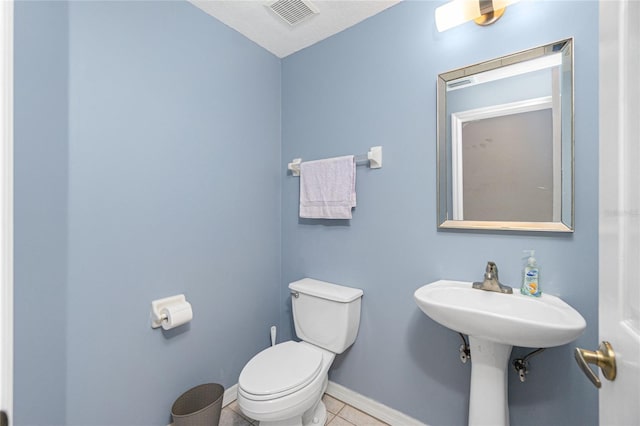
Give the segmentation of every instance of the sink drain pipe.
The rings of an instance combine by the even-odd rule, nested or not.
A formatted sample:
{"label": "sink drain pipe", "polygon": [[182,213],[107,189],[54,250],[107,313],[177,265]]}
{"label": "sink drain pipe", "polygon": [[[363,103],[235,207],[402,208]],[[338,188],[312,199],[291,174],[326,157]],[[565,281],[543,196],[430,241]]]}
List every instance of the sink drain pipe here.
{"label": "sink drain pipe", "polygon": [[[512,363],[516,372],[518,373],[519,379],[522,383],[526,381],[526,376],[528,372],[529,359],[534,356],[544,351],[547,348],[539,348],[520,358],[514,359]],[[459,355],[461,362],[465,364],[471,360],[471,353],[469,344],[464,334],[458,332],[463,342],[459,348]]]}
{"label": "sink drain pipe", "polygon": [[528,371],[528,359],[544,351],[547,348],[540,348],[533,351],[528,354],[522,358],[518,358],[514,359],[513,364],[514,368],[518,374],[519,378],[521,382],[525,382]]}

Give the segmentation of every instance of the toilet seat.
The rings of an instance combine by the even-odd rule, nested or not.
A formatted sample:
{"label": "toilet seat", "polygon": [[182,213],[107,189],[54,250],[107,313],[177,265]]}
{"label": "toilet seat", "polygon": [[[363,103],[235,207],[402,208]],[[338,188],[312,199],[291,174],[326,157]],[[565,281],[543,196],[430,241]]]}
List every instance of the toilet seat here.
{"label": "toilet seat", "polygon": [[252,400],[261,401],[279,398],[293,393],[305,387],[315,379],[322,369],[322,352],[307,345],[292,341],[288,341],[269,348],[257,354],[249,361],[240,374],[238,385],[246,397]]}

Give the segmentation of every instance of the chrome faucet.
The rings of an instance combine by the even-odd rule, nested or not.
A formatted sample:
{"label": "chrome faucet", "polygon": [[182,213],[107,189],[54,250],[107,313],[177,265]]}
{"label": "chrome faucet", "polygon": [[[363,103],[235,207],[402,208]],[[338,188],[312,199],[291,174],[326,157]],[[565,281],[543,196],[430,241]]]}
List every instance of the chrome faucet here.
{"label": "chrome faucet", "polygon": [[475,282],[472,284],[472,288],[484,290],[509,294],[514,293],[511,287],[500,284],[498,276],[498,270],[497,266],[493,261],[489,261],[487,264],[483,282]]}

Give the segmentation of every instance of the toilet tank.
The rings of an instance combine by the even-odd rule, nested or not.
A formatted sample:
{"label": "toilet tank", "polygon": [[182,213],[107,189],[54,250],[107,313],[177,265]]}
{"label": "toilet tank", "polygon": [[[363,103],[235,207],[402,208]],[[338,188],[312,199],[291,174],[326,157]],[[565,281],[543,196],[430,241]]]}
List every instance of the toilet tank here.
{"label": "toilet tank", "polygon": [[292,297],[292,308],[296,334],[302,340],[328,350],[337,354],[344,352],[355,340],[359,328],[362,290],[308,278],[305,278],[289,284]]}

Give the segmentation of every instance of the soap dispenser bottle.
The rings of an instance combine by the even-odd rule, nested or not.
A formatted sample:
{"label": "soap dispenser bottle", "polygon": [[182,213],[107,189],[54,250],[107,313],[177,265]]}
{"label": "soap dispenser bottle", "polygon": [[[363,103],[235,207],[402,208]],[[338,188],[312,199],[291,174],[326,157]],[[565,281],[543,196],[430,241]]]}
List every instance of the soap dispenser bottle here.
{"label": "soap dispenser bottle", "polygon": [[534,250],[529,250],[524,252],[528,254],[526,257],[526,263],[523,270],[523,279],[521,289],[522,294],[531,296],[540,297],[542,293],[540,286],[540,269],[536,262]]}

